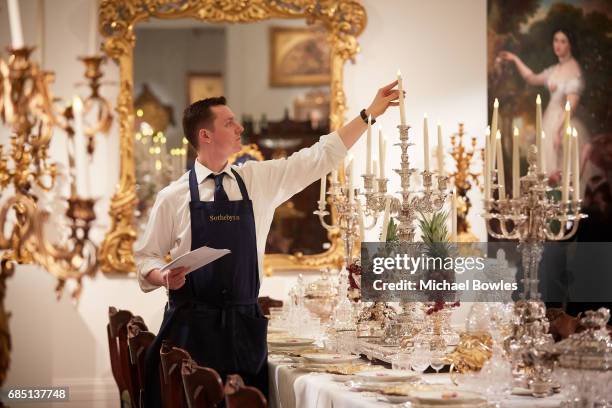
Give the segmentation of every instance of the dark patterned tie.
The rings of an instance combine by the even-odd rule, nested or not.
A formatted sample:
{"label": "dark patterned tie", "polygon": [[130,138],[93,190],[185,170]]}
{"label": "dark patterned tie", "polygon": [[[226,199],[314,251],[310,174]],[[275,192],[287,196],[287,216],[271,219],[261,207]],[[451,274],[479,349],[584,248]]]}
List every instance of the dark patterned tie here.
{"label": "dark patterned tie", "polygon": [[214,201],[227,201],[229,200],[227,195],[223,187],[223,183],[222,182],[225,175],[225,173],[221,173],[217,175],[211,174],[207,177],[209,178],[213,178],[215,183],[214,197]]}

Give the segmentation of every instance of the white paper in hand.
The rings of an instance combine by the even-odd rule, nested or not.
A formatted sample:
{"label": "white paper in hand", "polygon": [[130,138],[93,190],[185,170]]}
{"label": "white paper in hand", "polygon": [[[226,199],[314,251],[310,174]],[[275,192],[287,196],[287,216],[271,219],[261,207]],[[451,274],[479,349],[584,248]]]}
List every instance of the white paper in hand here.
{"label": "white paper in hand", "polygon": [[216,249],[204,246],[189,252],[175,259],[161,268],[161,272],[180,267],[186,267],[187,269],[186,274],[206,265],[225,255],[230,253],[231,251],[227,249]]}

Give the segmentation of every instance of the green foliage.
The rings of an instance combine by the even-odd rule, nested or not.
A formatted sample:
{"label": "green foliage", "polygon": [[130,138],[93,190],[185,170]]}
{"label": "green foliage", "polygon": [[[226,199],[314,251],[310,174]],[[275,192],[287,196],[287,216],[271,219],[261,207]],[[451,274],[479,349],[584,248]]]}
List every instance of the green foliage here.
{"label": "green foliage", "polygon": [[395,242],[399,241],[399,238],[397,234],[397,223],[396,225],[395,220],[392,216],[389,221],[388,227],[387,230],[386,242]]}
{"label": "green foliage", "polygon": [[422,239],[426,246],[427,250],[427,255],[431,257],[439,257],[444,258],[448,256],[450,252],[448,228],[446,224],[449,213],[442,211],[434,213],[430,218],[421,213],[419,224],[421,231]]}

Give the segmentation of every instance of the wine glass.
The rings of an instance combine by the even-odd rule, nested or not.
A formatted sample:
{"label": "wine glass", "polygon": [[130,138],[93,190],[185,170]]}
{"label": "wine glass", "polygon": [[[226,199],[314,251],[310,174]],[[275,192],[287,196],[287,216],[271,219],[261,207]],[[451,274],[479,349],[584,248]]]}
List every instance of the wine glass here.
{"label": "wine glass", "polygon": [[391,358],[392,370],[410,370],[411,366],[411,362],[412,356],[410,353],[400,352],[401,353],[394,354]]}
{"label": "wine glass", "polygon": [[431,357],[431,360],[430,365],[436,372],[436,374],[438,374],[440,369],[441,369],[445,366],[446,362],[445,357],[443,353],[433,353]]}
{"label": "wine glass", "polygon": [[431,362],[431,353],[429,344],[425,342],[418,342],[415,343],[411,357],[411,366],[412,370],[418,373],[422,374],[429,366]]}

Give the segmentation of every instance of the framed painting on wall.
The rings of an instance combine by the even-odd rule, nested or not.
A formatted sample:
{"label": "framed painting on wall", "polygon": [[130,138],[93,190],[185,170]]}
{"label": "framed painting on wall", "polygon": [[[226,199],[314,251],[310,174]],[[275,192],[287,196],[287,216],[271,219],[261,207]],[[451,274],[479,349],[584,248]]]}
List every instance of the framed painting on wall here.
{"label": "framed painting on wall", "polygon": [[224,82],[222,74],[218,73],[196,73],[192,72],[187,74],[187,90],[188,102],[189,104],[202,99],[224,95]]}
{"label": "framed painting on wall", "polygon": [[269,69],[270,75],[270,85],[278,87],[283,86],[306,86],[329,85],[330,81],[330,49],[325,31],[316,28],[270,27],[270,65]]}

